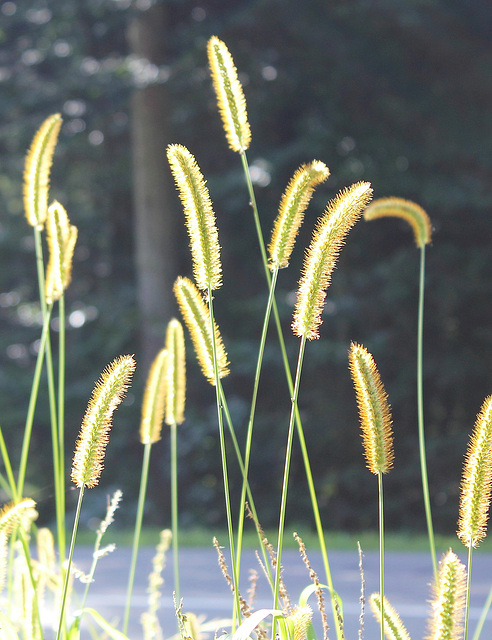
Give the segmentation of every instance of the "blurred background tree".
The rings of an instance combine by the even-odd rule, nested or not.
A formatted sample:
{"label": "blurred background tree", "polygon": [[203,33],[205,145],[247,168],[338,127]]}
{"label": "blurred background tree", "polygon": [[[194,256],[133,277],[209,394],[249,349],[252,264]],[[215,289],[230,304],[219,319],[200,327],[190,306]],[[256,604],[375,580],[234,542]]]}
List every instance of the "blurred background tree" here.
{"label": "blurred background tree", "polygon": [[[190,275],[191,267],[181,210],[165,162],[165,145],[178,141],[192,149],[209,183],[223,247],[224,286],[216,295],[217,314],[233,367],[225,384],[241,440],[244,432],[266,290],[240,163],[225,143],[208,72],[205,48],[211,34],[224,39],[233,55],[245,89],[253,137],[249,155],[266,239],[283,190],[297,166],[315,158],[327,162],[332,174],[310,205],[291,265],[279,278],[278,301],[292,357],[298,346],[288,331],[303,250],[328,199],[344,186],[361,179],[372,181],[376,197],[394,195],[414,200],[428,211],[434,226],[434,244],[428,249],[425,342],[425,410],[432,497],[438,530],[454,531],[461,463],[468,435],[483,398],[492,392],[491,256],[491,196],[492,10],[486,0],[409,0],[403,4],[387,0],[306,0],[169,0],[18,0],[0,2],[0,206],[1,269],[0,274],[0,416],[11,448],[18,447],[39,333],[33,242],[23,218],[21,188],[24,154],[37,127],[47,115],[60,111],[65,119],[53,167],[51,194],[62,202],[80,231],[72,284],[69,289],[67,443],[74,441],[93,382],[104,365],[119,353],[134,352],[141,367],[125,411],[121,411],[109,448],[102,503],[114,484],[124,490],[129,522],[136,492],[127,469],[138,468],[142,453],[138,440],[139,407],[147,363],[164,338],[165,324],[177,312],[169,287],[177,275]],[[360,341],[373,352],[393,406],[396,452],[395,468],[386,483],[389,528],[424,527],[417,452],[415,366],[418,255],[409,229],[394,219],[358,225],[351,234],[330,289],[320,341],[308,347],[299,402],[327,528],[360,529],[377,525],[361,449],[355,402],[347,367],[349,341]],[[213,394],[199,372],[188,344],[189,385],[187,419],[179,430],[182,523],[223,524],[223,515]],[[275,523],[285,441],[289,402],[272,330],[262,381],[251,480],[264,526]],[[38,452],[49,451],[47,404],[41,401],[35,426],[30,483],[45,515],[51,507],[50,474]],[[168,446],[166,435],[153,454],[149,522],[169,524]],[[310,519],[300,457],[294,456],[289,507],[295,519]]]}

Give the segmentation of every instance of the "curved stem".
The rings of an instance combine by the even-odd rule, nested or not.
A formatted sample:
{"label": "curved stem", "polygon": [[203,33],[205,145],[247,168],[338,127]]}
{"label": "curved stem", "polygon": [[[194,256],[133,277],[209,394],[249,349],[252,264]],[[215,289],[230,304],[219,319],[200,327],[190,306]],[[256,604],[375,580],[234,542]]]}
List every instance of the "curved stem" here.
{"label": "curved stem", "polygon": [[151,447],[153,443],[147,442],[144,447],[140,486],[135,526],[133,539],[132,554],[127,590],[126,602],[123,626],[123,633],[127,635],[131,605],[133,587],[135,576],[141,530],[144,510],[149,468]]}
{"label": "curved stem", "polygon": [[427,470],[424,425],[423,402],[423,327],[424,305],[425,260],[425,246],[421,248],[421,254],[419,286],[418,321],[417,368],[417,388],[418,422],[419,450],[424,503],[430,548],[433,566],[435,580],[437,585],[438,579],[438,572],[433,524],[431,510]]}

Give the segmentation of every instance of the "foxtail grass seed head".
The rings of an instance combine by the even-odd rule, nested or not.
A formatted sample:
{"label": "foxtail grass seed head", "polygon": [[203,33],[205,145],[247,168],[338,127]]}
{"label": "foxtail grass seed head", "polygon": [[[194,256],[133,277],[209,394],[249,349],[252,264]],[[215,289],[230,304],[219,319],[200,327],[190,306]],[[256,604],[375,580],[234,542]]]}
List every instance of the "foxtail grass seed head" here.
{"label": "foxtail grass seed head", "polygon": [[372,355],[361,345],[352,343],[349,353],[349,366],[356,393],[362,432],[363,445],[368,469],[374,474],[386,473],[392,468],[394,456],[393,449],[392,419],[386,393]]}
{"label": "foxtail grass seed head", "polygon": [[270,269],[278,269],[287,267],[299,229],[302,223],[305,211],[310,201],[315,188],[327,179],[330,172],[326,165],[320,161],[314,161],[309,164],[301,166],[295,173],[282,197],[279,208],[279,212],[274,224],[271,241],[268,248],[270,259]]}
{"label": "foxtail grass seed head", "polygon": [[[182,316],[191,336],[198,361],[205,377],[211,384],[215,385],[212,335],[210,327],[210,317],[208,308],[196,286],[188,278],[180,277],[176,280],[173,288]],[[227,357],[225,348],[217,325],[214,321],[215,340],[218,372],[219,379],[225,377],[229,372]]]}
{"label": "foxtail grass seed head", "polygon": [[167,156],[184,210],[186,224],[190,240],[190,245],[192,256],[194,277],[199,290],[207,290],[209,286],[213,290],[219,288],[222,283],[222,274],[220,256],[220,248],[214,212],[205,180],[193,155],[183,145],[170,145],[167,149]]}
{"label": "foxtail grass seed head", "polygon": [[55,201],[48,209],[48,213],[46,221],[47,240],[49,251],[49,258],[45,281],[45,294],[46,302],[50,304],[60,298],[70,283],[71,279],[73,255],[78,233],[77,228],[70,224],[67,213],[63,206]]}
{"label": "foxtail grass seed head", "polygon": [[71,478],[78,488],[86,487],[91,488],[98,484],[102,471],[106,447],[109,439],[109,432],[112,426],[112,417],[115,410],[123,399],[132,379],[136,364],[133,356],[127,355],[116,358],[105,368],[95,386],[83,419],[73,458]]}
{"label": "foxtail grass seed head", "polygon": [[383,217],[397,217],[406,220],[412,228],[417,247],[422,248],[431,242],[432,228],[429,216],[422,207],[411,201],[400,198],[391,197],[374,200],[367,208],[364,213],[364,220],[372,220]]}
{"label": "foxtail grass seed head", "polygon": [[23,192],[25,214],[28,222],[31,226],[42,229],[47,215],[50,174],[51,165],[62,121],[60,114],[53,114],[44,121],[38,130],[27,153],[25,162]]}
{"label": "foxtail grass seed head", "polygon": [[307,636],[307,632],[312,619],[313,611],[309,605],[305,605],[305,606],[297,608],[286,618],[289,625],[292,625],[293,631],[293,635],[292,633],[293,640],[306,640]]}
{"label": "foxtail grass seed head", "polygon": [[33,521],[37,518],[36,504],[31,498],[27,498],[17,503],[12,502],[5,505],[0,511],[0,592],[4,586],[7,567],[9,539],[17,527],[21,526],[27,531]]}
{"label": "foxtail grass seed head", "polygon": [[[384,629],[387,640],[410,640],[410,635],[402,622],[398,613],[397,612],[388,601],[386,597],[383,597],[383,603]],[[369,600],[370,606],[374,616],[381,626],[381,598],[379,593],[373,593]]]}
{"label": "foxtail grass seed head", "polygon": [[431,601],[432,613],[429,623],[429,632],[426,640],[458,640],[462,639],[466,594],[466,567],[450,549],[443,557],[440,563],[438,579],[438,584],[434,586],[434,594]]}
{"label": "foxtail grass seed head", "polygon": [[372,190],[369,182],[359,182],[340,192],[327,206],[324,214],[320,219],[315,229],[311,243],[306,253],[301,278],[299,284],[292,328],[295,335],[300,337],[304,336],[310,340],[319,338],[319,327],[322,322],[322,313],[327,289],[331,281],[331,276],[346,236],[360,217],[361,213],[372,197]]}
{"label": "foxtail grass seed head", "polygon": [[492,396],[488,396],[485,400],[477,417],[465,458],[462,475],[460,501],[459,505],[458,536],[465,546],[477,547],[482,539],[486,537],[492,485]]}
{"label": "foxtail grass seed head", "polygon": [[181,323],[176,319],[172,319],[168,324],[166,334],[166,347],[168,355],[167,361],[166,386],[165,421],[167,425],[180,424],[184,421],[184,414],[186,391],[185,345],[183,328]]}
{"label": "foxtail grass seed head", "polygon": [[143,445],[152,444],[160,440],[162,425],[164,417],[166,396],[167,374],[168,352],[164,347],[159,352],[152,362],[147,379],[143,398],[142,407],[140,429],[140,440]]}
{"label": "foxtail grass seed head", "polygon": [[208,43],[208,56],[214,88],[217,96],[218,106],[229,146],[233,151],[240,152],[245,151],[250,146],[251,134],[247,115],[246,102],[241,84],[238,79],[237,72],[233,59],[224,42],[212,35]]}

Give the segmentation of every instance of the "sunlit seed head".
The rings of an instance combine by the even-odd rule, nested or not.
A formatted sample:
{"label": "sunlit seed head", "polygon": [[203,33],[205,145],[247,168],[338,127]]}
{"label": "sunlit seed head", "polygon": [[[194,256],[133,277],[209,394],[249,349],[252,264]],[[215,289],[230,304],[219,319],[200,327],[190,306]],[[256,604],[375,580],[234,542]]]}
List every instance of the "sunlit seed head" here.
{"label": "sunlit seed head", "polygon": [[375,200],[368,206],[364,213],[364,220],[372,220],[383,217],[397,217],[406,220],[412,228],[416,244],[420,249],[431,242],[432,232],[432,228],[429,216],[421,206],[411,201],[400,198],[392,197]]}
{"label": "sunlit seed head", "polygon": [[[383,613],[385,637],[389,640],[410,640],[410,636],[401,619],[398,613],[385,597],[383,599]],[[369,603],[374,616],[381,626],[381,598],[379,593],[372,593],[369,599]]]}
{"label": "sunlit seed head", "polygon": [[45,281],[45,297],[48,305],[60,298],[70,283],[71,279],[73,256],[78,233],[77,228],[70,224],[66,211],[62,205],[55,201],[48,209],[46,224],[47,240],[49,251],[49,258]]}
{"label": "sunlit seed head", "polygon": [[160,440],[162,425],[164,417],[166,398],[168,351],[164,348],[158,352],[151,365],[146,383],[142,405],[140,429],[140,440],[142,444],[152,444]]}
{"label": "sunlit seed head", "polygon": [[168,324],[166,334],[166,348],[168,353],[166,377],[166,403],[165,420],[168,425],[177,424],[181,424],[184,420],[184,414],[186,391],[186,376],[184,332],[181,323],[176,319],[172,319]]}
{"label": "sunlit seed head", "polygon": [[438,578],[438,584],[434,585],[434,595],[431,601],[432,614],[429,623],[429,632],[426,640],[461,640],[463,631],[463,622],[465,610],[466,586],[466,568],[456,555],[450,549],[443,557],[440,563]]}

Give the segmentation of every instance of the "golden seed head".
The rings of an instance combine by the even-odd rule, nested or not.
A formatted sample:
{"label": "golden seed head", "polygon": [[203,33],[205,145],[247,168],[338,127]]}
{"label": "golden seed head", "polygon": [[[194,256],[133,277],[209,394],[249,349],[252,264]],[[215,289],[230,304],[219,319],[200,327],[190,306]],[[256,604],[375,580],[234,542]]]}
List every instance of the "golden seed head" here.
{"label": "golden seed head", "polygon": [[429,624],[429,633],[426,640],[458,640],[462,638],[466,591],[466,568],[456,555],[450,549],[443,557],[440,563],[438,579],[438,584],[434,586],[434,595],[431,602],[432,614]]}
{"label": "golden seed head", "polygon": [[305,605],[305,606],[297,608],[287,617],[287,621],[293,625],[293,640],[306,640],[307,636],[307,632],[312,619],[313,611],[309,605]]}
{"label": "golden seed head", "polygon": [[166,335],[166,347],[168,354],[167,365],[166,402],[165,421],[167,425],[180,424],[184,421],[184,413],[186,393],[186,376],[185,353],[185,345],[183,328],[180,322],[176,319],[172,319],[168,324]]}
{"label": "golden seed head", "polygon": [[55,148],[62,121],[60,114],[53,114],[44,121],[38,130],[32,142],[25,161],[23,192],[25,215],[30,225],[42,229],[47,215],[50,173]]}
{"label": "golden seed head", "polygon": [[488,396],[485,400],[477,417],[465,458],[462,475],[460,501],[459,505],[458,536],[465,546],[477,547],[481,540],[486,537],[492,486],[492,396]]}
{"label": "golden seed head", "polygon": [[367,208],[364,213],[364,220],[372,220],[383,217],[398,217],[407,221],[411,226],[413,231],[416,244],[419,248],[423,248],[427,244],[431,242],[432,230],[430,219],[428,215],[422,207],[411,201],[400,198],[391,197],[374,200]]}
{"label": "golden seed head", "polygon": [[352,343],[349,353],[349,366],[356,394],[362,432],[363,445],[368,469],[374,474],[386,473],[392,468],[394,456],[393,449],[392,419],[386,393],[372,355],[361,345]]}
{"label": "golden seed head", "polygon": [[49,206],[46,222],[47,240],[49,251],[49,258],[45,281],[45,297],[48,305],[60,298],[70,283],[71,279],[73,255],[78,233],[77,228],[69,223],[67,212],[61,204],[55,201]]}
{"label": "golden seed head", "polygon": [[237,72],[233,59],[224,42],[213,36],[209,40],[207,48],[213,83],[217,98],[219,110],[229,146],[233,151],[240,152],[245,150],[250,146],[251,134],[247,115],[246,102],[241,84],[238,79]]}
{"label": "golden seed head", "polygon": [[102,472],[105,452],[109,437],[109,432],[112,426],[112,417],[115,410],[123,399],[132,379],[136,364],[133,356],[126,355],[116,358],[105,368],[96,384],[90,399],[83,419],[76,446],[73,460],[71,478],[78,488],[85,486],[91,488],[97,485]]}
{"label": "golden seed head", "polygon": [[[384,629],[387,640],[410,640],[410,636],[401,619],[398,613],[389,602],[385,596],[383,602]],[[371,595],[369,599],[370,606],[374,616],[381,626],[381,599],[380,594],[376,592]]]}
{"label": "golden seed head", "polygon": [[214,212],[205,180],[193,155],[183,145],[170,145],[167,149],[167,156],[184,210],[186,224],[190,240],[190,246],[192,255],[194,278],[199,289],[207,290],[209,286],[213,290],[219,288],[222,283],[222,277],[220,255],[220,248]]}
{"label": "golden seed head", "polygon": [[17,503],[12,502],[5,505],[0,511],[0,592],[4,586],[8,560],[9,548],[8,543],[10,537],[16,529],[20,526],[27,531],[33,521],[37,518],[36,504],[31,498],[26,498]]}
{"label": "golden seed head", "polygon": [[[179,277],[176,281],[173,288],[182,316],[191,336],[198,361],[205,377],[211,384],[215,385],[212,336],[210,325],[210,317],[208,308],[196,286],[187,278]],[[229,373],[227,356],[217,324],[214,321],[215,341],[217,358],[218,374],[219,378],[223,378]]]}
{"label": "golden seed head", "polygon": [[314,161],[309,164],[300,166],[291,179],[282,197],[279,208],[279,212],[274,224],[271,240],[268,249],[270,257],[270,269],[278,269],[287,267],[299,229],[303,221],[304,213],[310,201],[315,188],[329,177],[329,170],[322,161]]}
{"label": "golden seed head", "polygon": [[142,405],[140,432],[140,440],[142,444],[152,444],[160,440],[162,425],[164,417],[166,397],[168,351],[164,348],[159,351],[153,361],[147,378]]}
{"label": "golden seed head", "polygon": [[346,236],[350,230],[359,218],[364,208],[371,199],[372,191],[370,184],[366,182],[359,182],[340,192],[327,206],[324,214],[318,222],[310,245],[307,250],[297,293],[297,299],[292,327],[294,334],[300,337],[304,336],[311,340],[319,337],[319,327],[322,322],[321,318],[327,289],[331,281],[331,276]]}

